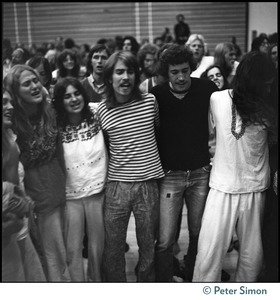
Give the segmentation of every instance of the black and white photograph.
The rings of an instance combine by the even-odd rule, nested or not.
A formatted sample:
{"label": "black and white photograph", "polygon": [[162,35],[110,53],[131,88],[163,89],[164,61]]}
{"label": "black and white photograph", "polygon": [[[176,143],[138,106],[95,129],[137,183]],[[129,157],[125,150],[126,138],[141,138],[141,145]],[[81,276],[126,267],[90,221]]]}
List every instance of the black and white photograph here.
{"label": "black and white photograph", "polygon": [[105,299],[192,297],[203,299],[276,299],[279,288],[278,148],[278,2],[41,2],[2,2],[2,268],[0,292],[11,299],[23,298],[32,299],[31,288],[44,299],[60,297],[101,297]]}

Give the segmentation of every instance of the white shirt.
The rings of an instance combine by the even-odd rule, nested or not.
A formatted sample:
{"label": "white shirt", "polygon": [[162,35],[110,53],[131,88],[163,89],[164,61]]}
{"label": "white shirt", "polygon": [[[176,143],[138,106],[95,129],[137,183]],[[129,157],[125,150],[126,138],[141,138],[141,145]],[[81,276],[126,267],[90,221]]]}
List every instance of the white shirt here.
{"label": "white shirt", "polygon": [[196,70],[191,73],[190,77],[200,78],[201,74],[209,67],[214,64],[214,57],[212,56],[203,56],[201,61],[199,65]]}
{"label": "white shirt", "polygon": [[[245,127],[245,133],[238,139],[233,135],[232,130],[237,134],[240,133],[242,122],[235,109],[232,108],[232,100],[229,94],[229,90],[225,90],[212,93],[210,100],[210,112],[212,116],[215,128],[216,136],[216,147],[209,183],[210,187],[226,193],[238,193],[261,192],[268,188],[270,181],[270,174],[268,150],[267,133],[263,126],[257,125],[252,125]],[[234,115],[236,111],[236,121],[234,125]]]}

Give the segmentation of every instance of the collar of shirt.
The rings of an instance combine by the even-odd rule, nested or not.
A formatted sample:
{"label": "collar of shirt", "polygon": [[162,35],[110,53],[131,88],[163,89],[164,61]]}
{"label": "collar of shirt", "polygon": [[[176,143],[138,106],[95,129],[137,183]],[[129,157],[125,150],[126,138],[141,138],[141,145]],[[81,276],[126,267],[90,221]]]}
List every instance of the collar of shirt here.
{"label": "collar of shirt", "polygon": [[100,94],[104,92],[105,86],[105,84],[104,83],[100,85],[97,85],[94,78],[93,79],[92,73],[88,78],[88,80],[90,84],[96,93]]}

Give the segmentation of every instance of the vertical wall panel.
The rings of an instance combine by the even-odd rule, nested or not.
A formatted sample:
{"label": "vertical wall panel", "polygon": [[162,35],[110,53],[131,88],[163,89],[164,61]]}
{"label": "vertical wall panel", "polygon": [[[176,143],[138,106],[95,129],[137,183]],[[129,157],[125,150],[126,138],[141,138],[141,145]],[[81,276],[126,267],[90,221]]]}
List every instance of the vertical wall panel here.
{"label": "vertical wall panel", "polygon": [[[72,37],[77,44],[87,43],[91,45],[101,38],[115,38],[116,34],[122,36],[129,34],[136,36],[135,7],[135,2],[29,2],[32,42],[39,46],[44,42],[54,41],[55,37],[60,35],[65,38]],[[153,37],[160,36],[163,32],[165,27],[169,27],[171,34],[176,23],[176,15],[182,13],[190,27],[192,33],[198,33],[204,36],[211,54],[213,54],[215,45],[220,42],[229,41],[234,34],[243,52],[246,48],[247,20],[247,6],[246,2],[151,2],[152,10]],[[14,46],[15,43],[15,30],[14,23],[13,2],[2,2],[3,22],[3,38],[9,38]],[[18,9],[19,29],[20,41],[27,45],[28,41],[26,13],[25,3],[16,3]],[[149,38],[148,13],[148,2],[139,2],[140,26],[140,43],[144,37]]]}

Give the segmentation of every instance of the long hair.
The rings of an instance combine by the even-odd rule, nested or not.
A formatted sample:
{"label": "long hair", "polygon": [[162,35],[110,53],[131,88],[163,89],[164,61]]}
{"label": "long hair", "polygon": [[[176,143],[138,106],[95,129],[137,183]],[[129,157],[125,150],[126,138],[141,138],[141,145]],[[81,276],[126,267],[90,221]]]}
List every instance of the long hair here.
{"label": "long hair", "polygon": [[117,101],[115,97],[115,92],[112,85],[112,77],[114,70],[115,66],[118,61],[122,61],[126,67],[133,70],[135,74],[135,80],[134,87],[132,91],[131,97],[137,99],[142,99],[142,95],[140,89],[139,90],[140,78],[139,65],[137,59],[135,55],[128,51],[119,50],[112,54],[106,62],[104,68],[104,81],[106,88],[105,92],[107,97],[106,96],[106,101],[107,107],[111,107],[117,105]]}
{"label": "long hair", "polygon": [[[3,118],[2,119],[2,171],[9,160],[11,151],[10,152],[11,147],[10,136],[7,129],[4,125]],[[11,93],[6,89],[5,85],[3,85],[2,90],[2,95],[6,92]]]}
{"label": "long hair", "polygon": [[249,124],[262,125],[270,131],[275,132],[277,128],[277,121],[275,109],[271,103],[271,99],[270,83],[273,79],[273,66],[266,55],[258,51],[255,51],[245,54],[237,68],[236,74],[236,78],[233,85],[233,95],[232,99],[240,116],[241,116],[243,122]]}
{"label": "long hair", "polygon": [[84,101],[84,108],[83,108],[81,113],[82,115],[82,119],[87,121],[86,122],[89,124],[93,123],[94,119],[94,115],[91,111],[88,105],[89,101],[89,99],[86,91],[79,80],[77,78],[71,77],[67,77],[63,78],[55,85],[54,90],[54,95],[53,104],[57,114],[57,120],[58,126],[59,126],[64,130],[67,125],[69,124],[68,115],[67,111],[65,110],[64,103],[64,95],[68,86],[70,86],[70,85],[74,87],[80,92],[83,97]]}
{"label": "long hair", "polygon": [[46,82],[45,87],[49,90],[52,79],[52,73],[51,66],[49,62],[45,57],[41,56],[35,56],[31,58],[26,62],[26,64],[35,69],[41,65],[42,63],[45,72],[48,79],[47,84]]}
{"label": "long hair", "polygon": [[143,70],[144,68],[144,62],[147,54],[149,54],[154,55],[155,61],[157,57],[157,53],[159,49],[156,45],[148,43],[148,44],[143,45],[139,50],[137,54],[137,58],[141,69]]}
{"label": "long hair", "polygon": [[191,34],[188,39],[186,43],[185,42],[185,46],[189,47],[194,41],[199,40],[201,42],[203,49],[203,54],[204,56],[206,51],[205,46],[205,41],[204,37],[200,34]]}
{"label": "long hair", "polygon": [[158,69],[159,74],[166,78],[168,78],[169,65],[174,65],[186,63],[190,63],[189,64],[191,71],[194,71],[196,68],[196,62],[190,49],[183,45],[180,45],[174,44],[169,46],[165,49],[162,52],[159,59],[159,71]]}
{"label": "long hair", "polygon": [[131,44],[132,48],[131,46],[131,52],[135,55],[137,55],[138,51],[140,47],[140,46],[135,37],[128,35],[129,36],[125,36],[122,41],[122,46],[125,40],[130,40]]}
{"label": "long hair", "polygon": [[233,50],[235,51],[235,49],[234,45],[230,42],[226,42],[224,43],[220,43],[216,45],[214,53],[214,64],[221,66],[227,78],[231,72],[233,67],[229,65],[228,64],[226,61],[225,56],[227,53]]}
{"label": "long hair", "polygon": [[[12,97],[14,110],[13,115],[13,128],[14,132],[18,135],[22,135],[27,138],[33,135],[34,131],[24,104],[24,100],[21,98],[20,91],[20,78],[21,74],[25,71],[29,71],[34,74],[37,78],[40,83],[39,78],[37,71],[31,67],[27,65],[19,64],[11,68],[11,69],[5,77],[3,81],[4,87],[8,90]],[[38,104],[38,110],[37,117],[40,121],[39,120],[40,132],[41,136],[54,136],[57,132],[56,127],[56,123],[53,109],[51,105],[47,99],[47,94],[44,92],[42,84],[40,92],[42,93],[43,100]]]}
{"label": "long hair", "polygon": [[67,76],[69,76],[68,73],[69,70],[65,69],[63,62],[66,58],[69,55],[74,61],[74,66],[72,70],[70,71],[71,75],[70,76],[78,78],[79,74],[80,66],[78,63],[78,60],[77,55],[73,50],[69,49],[64,49],[59,55],[57,59],[57,67],[59,71],[59,77],[63,78]]}
{"label": "long hair", "polygon": [[220,89],[223,90],[228,89],[229,85],[227,79],[223,70],[219,65],[215,65],[215,64],[210,66],[201,74],[200,78],[207,79],[208,79],[208,73],[211,69],[215,68],[219,69],[222,76],[224,80],[224,84],[222,88]]}

